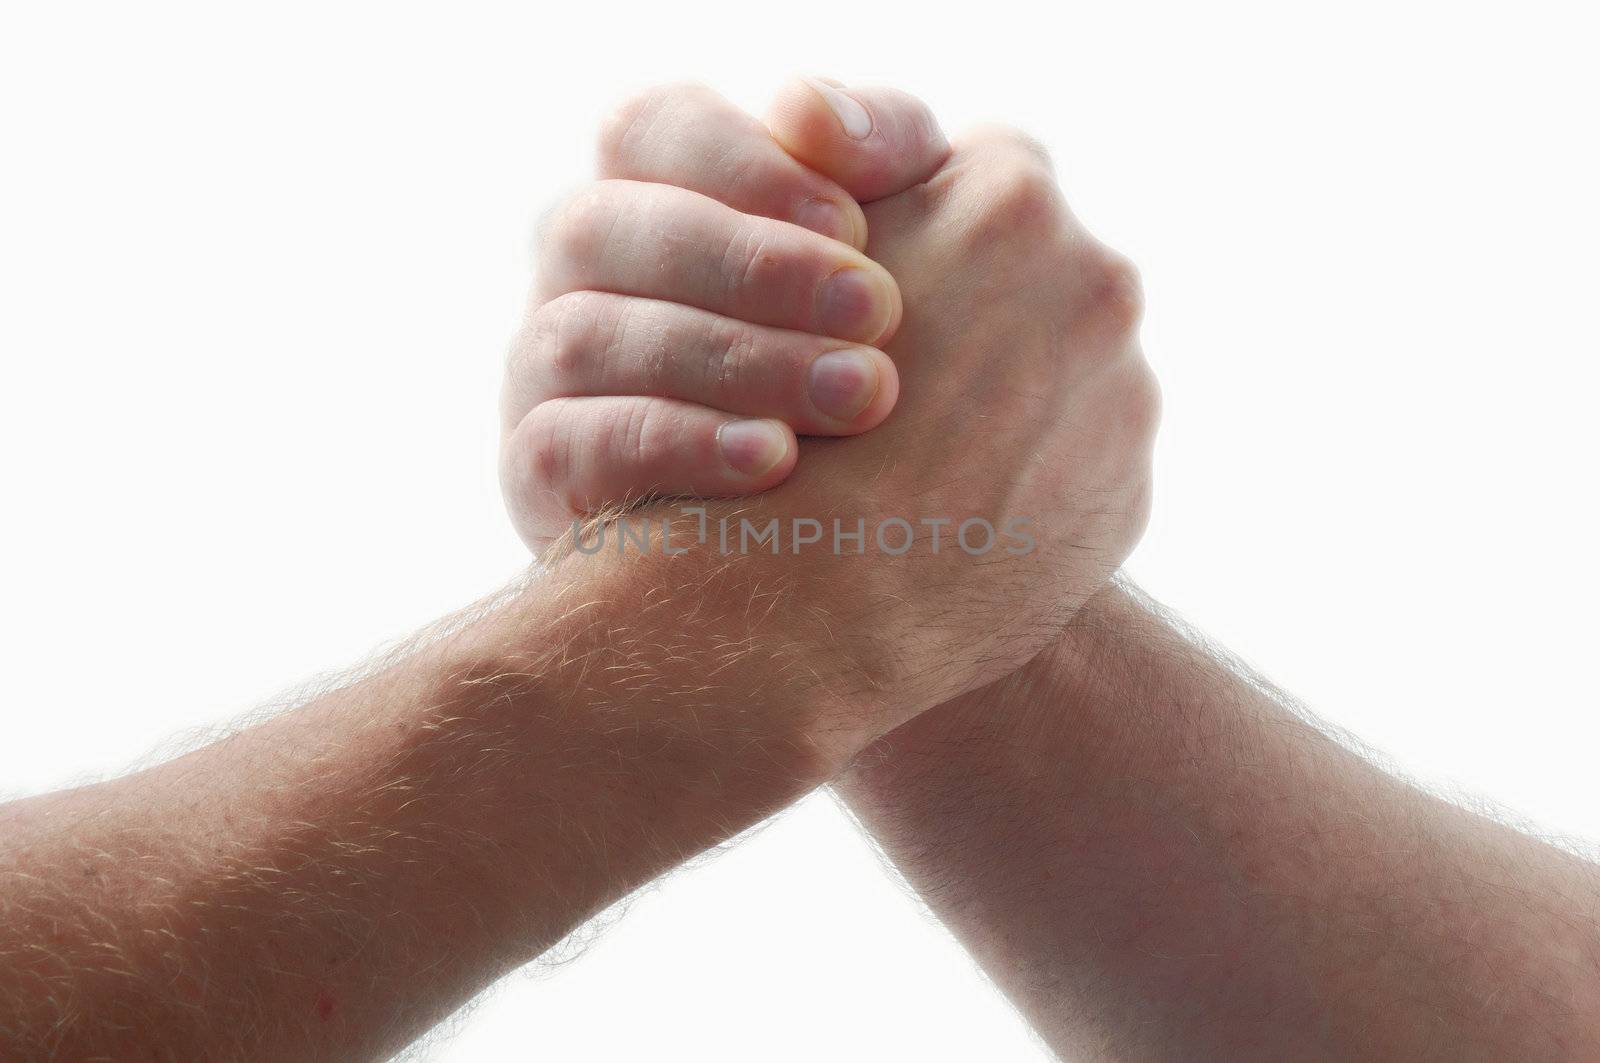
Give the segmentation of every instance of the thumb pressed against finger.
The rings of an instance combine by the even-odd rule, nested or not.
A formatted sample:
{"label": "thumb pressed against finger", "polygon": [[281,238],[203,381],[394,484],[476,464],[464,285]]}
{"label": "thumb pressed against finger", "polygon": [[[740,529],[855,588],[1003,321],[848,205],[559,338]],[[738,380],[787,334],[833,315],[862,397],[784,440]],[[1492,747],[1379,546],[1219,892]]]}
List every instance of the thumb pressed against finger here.
{"label": "thumb pressed against finger", "polygon": [[883,87],[848,87],[839,83],[810,77],[793,80],[780,91],[769,113],[768,124],[774,138],[798,161],[832,179],[862,203],[894,195],[930,177],[948,157],[950,146],[926,104],[902,91]]}

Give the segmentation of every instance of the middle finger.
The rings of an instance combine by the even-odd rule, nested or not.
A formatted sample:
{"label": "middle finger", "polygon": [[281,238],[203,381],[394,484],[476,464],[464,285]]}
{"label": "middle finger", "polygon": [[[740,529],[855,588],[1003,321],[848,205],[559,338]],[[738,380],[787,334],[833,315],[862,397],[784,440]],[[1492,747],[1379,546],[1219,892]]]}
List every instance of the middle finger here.
{"label": "middle finger", "polygon": [[897,328],[901,313],[900,293],[886,270],[851,247],[791,224],[740,212],[706,196],[673,186],[618,180],[601,181],[567,203],[550,226],[541,247],[539,295],[543,301],[574,291],[599,291],[679,302],[754,323],[814,333],[877,346]]}

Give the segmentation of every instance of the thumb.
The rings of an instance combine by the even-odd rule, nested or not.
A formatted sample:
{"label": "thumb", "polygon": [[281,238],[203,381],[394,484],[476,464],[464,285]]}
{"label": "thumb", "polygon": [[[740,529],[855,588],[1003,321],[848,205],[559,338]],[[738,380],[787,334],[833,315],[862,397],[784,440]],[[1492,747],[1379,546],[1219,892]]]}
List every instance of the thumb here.
{"label": "thumb", "polygon": [[894,195],[930,177],[945,161],[951,148],[925,103],[896,89],[876,87],[849,88],[830,80],[800,78],[783,87],[772,107],[767,121],[774,139],[793,157],[818,173],[831,178],[862,203]]}

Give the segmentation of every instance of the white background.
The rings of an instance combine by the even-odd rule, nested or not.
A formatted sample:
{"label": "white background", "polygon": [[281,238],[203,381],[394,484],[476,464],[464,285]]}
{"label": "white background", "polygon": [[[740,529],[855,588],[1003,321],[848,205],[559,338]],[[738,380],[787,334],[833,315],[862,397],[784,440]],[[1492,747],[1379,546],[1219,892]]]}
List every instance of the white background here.
{"label": "white background", "polygon": [[[746,3],[717,8],[517,5],[10,5],[0,21],[0,421],[4,687],[0,790],[22,793],[119,770],[181,730],[224,721],[312,673],[337,668],[509,579],[524,558],[500,511],[492,465],[498,363],[521,306],[532,225],[544,203],[584,178],[597,119],[632,89],[658,80],[703,79],[754,110],[794,70],[899,84],[926,97],[953,130],[983,119],[1023,125],[1053,146],[1068,195],[1088,225],[1142,266],[1150,303],[1145,338],[1167,395],[1154,526],[1130,567],[1144,584],[1301,697],[1429,782],[1485,797],[1563,836],[1600,841],[1597,787],[1595,409],[1600,364],[1596,34],[1578,5],[1135,4],[878,8]],[[1042,1059],[1017,1020],[824,798],[813,799],[728,855],[668,880],[572,966],[502,984],[433,1059]]]}

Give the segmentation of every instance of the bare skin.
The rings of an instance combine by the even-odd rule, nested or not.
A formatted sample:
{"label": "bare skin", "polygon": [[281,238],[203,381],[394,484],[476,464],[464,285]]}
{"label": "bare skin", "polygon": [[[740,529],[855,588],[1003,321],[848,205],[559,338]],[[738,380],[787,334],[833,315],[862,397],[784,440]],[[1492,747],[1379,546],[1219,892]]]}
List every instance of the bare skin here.
{"label": "bare skin", "polygon": [[1380,770],[1293,710],[1283,696],[1190,638],[1136,592],[1114,587],[1083,608],[1063,641],[1013,677],[915,719],[865,753],[835,786],[885,851],[1062,1058],[1118,1060],[1570,1060],[1600,1058],[1600,869],[1578,857],[1417,790]]}
{"label": "bare skin", "polygon": [[[1270,687],[1188,636],[1125,583],[1097,594],[1046,652],[1003,680],[923,714],[875,744],[835,783],[838,792],[941,918],[958,934],[1051,1046],[1068,1059],[1574,1059],[1600,1056],[1600,878],[1593,864],[1407,786],[1332,739]],[[919,104],[887,91],[796,84],[773,111],[770,136],[700,89],[668,89],[629,108],[658,116],[645,151],[687,132],[726,141],[717,151],[764,157],[776,188],[829,178],[866,201],[892,191],[944,142]],[[559,484],[568,497],[622,498],[644,486],[614,462],[605,477]],[[781,359],[766,376],[744,375],[751,392],[768,385],[804,402]],[[715,195],[716,181],[677,156],[670,178]],[[650,163],[611,151],[601,163],[649,173]],[[696,456],[685,446],[660,466],[693,470]],[[649,487],[695,493],[689,479]],[[716,408],[728,397],[705,392],[690,395]],[[773,159],[774,141],[789,150],[792,167]],[[788,422],[799,432],[817,431],[802,416]],[[648,403],[655,392],[640,387],[632,402]],[[848,91],[842,115],[826,105]]]}
{"label": "bare skin", "polygon": [[367,679],[180,759],[111,782],[0,805],[0,1058],[29,1060],[372,1059],[397,1051],[494,979],[528,961],[607,903],[795,799],[833,772],[810,740],[816,727],[860,718],[859,692],[800,679],[771,691],[773,675],[813,669],[817,659],[775,625],[751,625],[749,574],[678,557],[673,578],[696,577],[708,591],[694,607],[658,593],[663,574],[582,560],[512,595],[473,623]]}
{"label": "bare skin", "polygon": [[[537,550],[595,507],[644,495],[749,494],[763,516],[876,528],[897,518],[919,533],[903,553],[884,547],[824,562],[894,611],[848,616],[841,637],[862,649],[860,665],[890,686],[914,686],[916,712],[978,680],[996,679],[1031,659],[1126,557],[1148,516],[1150,455],[1160,400],[1137,340],[1139,285],[1126,261],[1094,240],[1069,212],[1039,146],[1013,130],[983,129],[950,148],[920,102],[891,92],[868,140],[873,159],[831,197],[869,187],[893,192],[864,206],[871,259],[851,247],[665,183],[669,178],[733,193],[763,177],[796,186],[804,169],[740,113],[703,90],[678,87],[629,106],[600,151],[602,181],[575,197],[546,233],[534,306],[507,369],[502,467],[509,512],[525,539]],[[828,434],[867,432],[845,445],[815,437],[796,448],[793,431],[819,433],[804,390],[824,356],[843,351],[863,354],[863,412],[840,420]],[[1037,547],[968,552],[956,542],[960,524],[976,516],[996,525],[1021,517]],[[687,178],[674,154],[658,161],[654,143],[689,143],[722,130],[766,146],[700,152],[709,172]],[[736,477],[726,448],[731,428],[772,425],[773,450],[756,471]],[[808,104],[783,101],[796,151],[838,123],[811,89]],[[843,321],[832,315],[831,285],[842,273],[865,277],[876,297]],[[993,623],[975,626],[959,614],[984,598]],[[762,162],[723,167],[728,155]],[[656,181],[620,180],[611,173],[652,176]]]}
{"label": "bare skin", "polygon": [[[973,499],[1038,511],[1056,549],[986,581],[928,553],[864,571],[823,556],[564,556],[541,580],[503,596],[367,678],[189,756],[119,780],[0,807],[0,1056],[33,1059],[378,1058],[404,1045],[489,981],[533,956],[597,909],[830,778],[922,892],[1056,1049],[1092,1059],[1586,1058],[1600,1052],[1599,892],[1592,865],[1400,784],[1322,734],[1266,687],[1190,641],[1129,589],[1103,586],[1141,524],[1152,399],[1132,335],[1127,273],[1071,223],[1027,143],[998,134],[964,142],[949,161],[924,111],[894,94],[853,94],[868,117],[828,110],[822,88],[795,86],[773,114],[776,138],[724,149],[759,153],[777,179],[729,190],[693,167],[704,151],[630,153],[627,143],[684,144],[640,114],[624,114],[607,141],[615,181],[580,209],[613,212],[615,242],[585,246],[582,219],[556,234],[539,306],[566,300],[556,328],[531,327],[508,387],[507,454],[513,513],[530,541],[589,502],[694,487],[719,496],[773,489],[747,511],[792,516],[843,498],[873,515]],[[811,360],[844,344],[864,353],[876,387],[856,413],[828,416],[809,393]],[[756,474],[724,464],[720,428],[749,417],[776,421],[782,454]],[[695,376],[662,355],[689,343],[629,346],[640,337],[719,338],[751,360],[745,372]],[[843,317],[820,315],[816,286],[839,264],[890,279]],[[728,275],[595,270],[659,262],[661,236],[679,240],[677,261],[740,266]],[[595,327],[622,299],[650,328]],[[552,374],[541,343],[578,339]],[[1066,282],[1025,313],[1039,275]],[[865,437],[797,445],[794,433]],[[744,217],[793,222],[801,228],[750,228]],[[669,181],[706,200],[653,190]]]}
{"label": "bare skin", "polygon": [[[804,327],[866,357],[874,387],[866,405],[829,423],[835,435],[855,435],[897,406],[895,424],[827,448],[808,441],[805,469],[754,501],[718,504],[712,514],[780,520],[840,516],[1030,516],[1035,549],[984,557],[920,548],[889,558],[818,550],[735,553],[679,539],[679,552],[567,553],[539,578],[368,678],[179,760],[114,781],[0,806],[0,1057],[34,1059],[363,1059],[389,1054],[608,903],[823,783],[869,743],[923,710],[1016,669],[1058,636],[1073,610],[1105,583],[1142,531],[1154,392],[1129,332],[1128,280],[1119,265],[1070,226],[1039,157],[1013,135],[993,133],[917,160],[921,173],[870,209],[874,254],[896,269],[900,283],[849,243],[686,190],[635,178],[608,180],[568,206],[551,229],[526,345],[566,366],[524,411],[515,384],[547,371],[537,358],[514,360],[507,421],[508,484],[525,533],[548,507],[548,474],[620,468],[635,478],[673,472],[687,442],[734,493],[767,484],[797,457],[791,426],[757,404],[761,433],[728,428],[728,415],[688,397],[654,398],[628,416],[612,392],[663,334],[704,337],[729,371],[683,380],[737,384],[739,356],[806,358]],[[844,209],[820,218],[812,195],[762,201],[855,240],[858,216]],[[1046,299],[1008,281],[1047,261],[1066,282]],[[573,374],[598,340],[619,376]],[[901,289],[950,317],[904,315]],[[915,393],[896,405],[897,381]]]}

